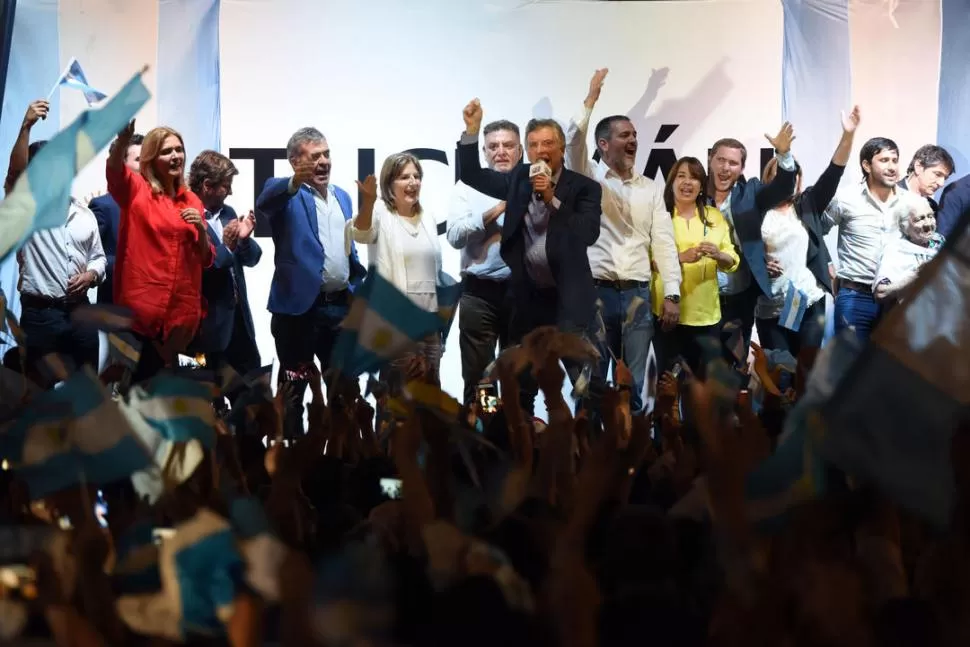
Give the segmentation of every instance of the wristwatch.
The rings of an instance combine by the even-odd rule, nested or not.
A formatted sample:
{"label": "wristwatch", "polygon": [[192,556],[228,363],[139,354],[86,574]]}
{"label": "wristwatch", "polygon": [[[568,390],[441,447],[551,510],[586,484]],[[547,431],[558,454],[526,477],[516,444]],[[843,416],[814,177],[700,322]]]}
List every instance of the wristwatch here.
{"label": "wristwatch", "polygon": [[667,300],[675,304],[679,304],[680,300],[680,295],[669,295],[665,296],[665,300]]}

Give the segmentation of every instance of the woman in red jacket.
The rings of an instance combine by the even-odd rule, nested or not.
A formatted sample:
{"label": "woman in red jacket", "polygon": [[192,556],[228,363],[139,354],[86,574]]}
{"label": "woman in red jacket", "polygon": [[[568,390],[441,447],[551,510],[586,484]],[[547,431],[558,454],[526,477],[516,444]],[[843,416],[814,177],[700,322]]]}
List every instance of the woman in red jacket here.
{"label": "woman in red jacket", "polygon": [[186,187],[184,143],[180,134],[167,127],[156,128],[145,134],[140,160],[140,173],[134,174],[124,165],[124,155],[134,130],[133,120],[120,134],[107,162],[107,178],[108,190],[121,209],[113,288],[115,302],[133,311],[133,330],[143,343],[141,358],[133,376],[133,383],[149,378],[174,359],[177,353],[185,349],[197,331],[204,314],[201,286],[203,269],[211,265],[215,251],[209,241],[202,215],[204,208],[199,198]]}

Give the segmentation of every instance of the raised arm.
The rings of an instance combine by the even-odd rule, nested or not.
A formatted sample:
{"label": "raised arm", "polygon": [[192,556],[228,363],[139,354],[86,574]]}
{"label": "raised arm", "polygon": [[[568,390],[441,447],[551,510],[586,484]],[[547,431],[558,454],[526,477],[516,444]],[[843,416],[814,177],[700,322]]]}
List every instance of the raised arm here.
{"label": "raised arm", "polygon": [[[852,150],[854,134],[861,120],[859,107],[855,106],[849,114],[842,113],[842,135],[829,165],[819,178],[815,185],[806,189],[804,193],[811,195],[815,209],[807,213],[799,212],[799,217],[824,219],[823,213],[834,198]],[[823,227],[828,225],[823,221]]]}
{"label": "raised arm", "polygon": [[49,103],[45,100],[36,100],[30,104],[26,112],[11,154],[4,186],[4,194],[9,194],[16,181],[26,168],[29,161],[29,136],[31,128],[41,119],[46,119],[49,109]]}
{"label": "raised arm", "polygon": [[574,171],[592,178],[592,166],[587,144],[588,128],[592,112],[600,95],[603,83],[608,73],[608,69],[604,68],[595,71],[589,85],[589,89],[581,112],[571,120],[567,127],[566,134],[566,161],[567,167]]}
{"label": "raised arm", "polygon": [[[363,182],[357,181],[361,197],[361,202],[358,214],[351,220],[347,226],[353,241],[363,244],[372,244],[377,241],[378,229],[375,225],[374,209],[377,199],[377,182],[374,175],[369,175]],[[346,241],[347,254],[351,253],[350,241]]]}
{"label": "raised arm", "polygon": [[466,129],[460,140],[458,148],[458,159],[460,180],[469,186],[485,194],[500,200],[505,200],[508,196],[512,173],[502,173],[492,169],[482,168],[479,157],[478,146],[478,141],[483,112],[478,99],[474,99],[463,109],[463,118],[466,125]]}
{"label": "raised arm", "polygon": [[792,197],[796,184],[796,165],[791,152],[791,144],[795,138],[791,124],[785,121],[775,138],[765,134],[766,139],[770,142],[775,150],[778,161],[778,170],[774,179],[769,183],[758,188],[755,198],[759,212],[763,213]]}

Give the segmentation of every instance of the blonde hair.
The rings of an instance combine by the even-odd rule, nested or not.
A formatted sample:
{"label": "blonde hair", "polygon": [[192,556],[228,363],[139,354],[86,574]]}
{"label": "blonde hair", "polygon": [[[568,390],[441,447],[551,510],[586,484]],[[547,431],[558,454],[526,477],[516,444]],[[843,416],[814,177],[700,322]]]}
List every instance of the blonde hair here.
{"label": "blonde hair", "polygon": [[[419,160],[411,153],[403,152],[392,155],[385,159],[380,174],[380,183],[381,198],[388,210],[393,213],[397,213],[397,209],[394,203],[393,182],[401,175],[408,164],[414,164],[419,179],[423,179],[423,171]],[[418,215],[423,212],[419,200],[414,205],[413,215]]]}
{"label": "blonde hair", "polygon": [[[158,195],[165,191],[162,183],[155,174],[153,164],[158,157],[167,136],[174,136],[178,138],[184,152],[184,141],[180,133],[171,128],[162,126],[152,129],[145,135],[140,156],[140,173],[151,186],[153,194]],[[177,193],[179,188],[187,183],[182,175],[178,177],[174,187]]]}

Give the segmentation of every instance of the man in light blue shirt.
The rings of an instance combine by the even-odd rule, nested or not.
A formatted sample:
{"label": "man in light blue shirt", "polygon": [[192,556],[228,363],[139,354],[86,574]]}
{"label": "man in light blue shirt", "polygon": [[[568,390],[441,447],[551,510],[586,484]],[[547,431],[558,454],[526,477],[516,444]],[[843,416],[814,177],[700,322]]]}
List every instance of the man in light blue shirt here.
{"label": "man in light blue shirt", "polygon": [[[510,271],[500,254],[502,227],[504,223],[505,202],[485,195],[458,181],[453,190],[447,225],[447,238],[452,247],[461,250],[463,292],[459,306],[459,344],[461,355],[465,405],[473,403],[476,396],[476,386],[481,380],[485,369],[495,358],[497,342],[500,350],[508,345],[510,307],[507,297],[507,283]],[[483,150],[488,167],[504,173],[514,168],[522,158],[520,131],[514,123],[500,119],[485,126]]]}

